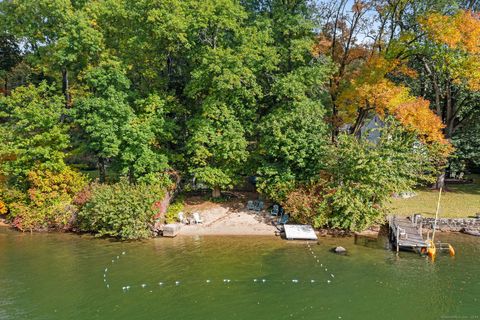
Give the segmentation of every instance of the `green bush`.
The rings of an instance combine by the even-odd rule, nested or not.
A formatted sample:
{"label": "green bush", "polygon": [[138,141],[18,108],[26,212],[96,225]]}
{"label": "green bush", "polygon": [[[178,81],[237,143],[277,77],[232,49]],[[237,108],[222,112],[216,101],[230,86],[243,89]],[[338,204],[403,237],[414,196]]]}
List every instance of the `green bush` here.
{"label": "green bush", "polygon": [[182,211],[184,209],[184,205],[183,198],[178,198],[171,204],[170,204],[167,210],[165,217],[166,223],[174,223],[177,221],[178,213]]}
{"label": "green bush", "polygon": [[78,216],[78,226],[81,231],[93,232],[98,236],[110,236],[122,239],[137,239],[150,237],[152,234],[150,227],[153,222],[153,218],[159,211],[161,201],[165,195],[165,186],[162,184],[149,184],[141,183],[134,185],[123,179],[114,185],[97,184],[92,186],[90,199],[86,202],[80,210]]}

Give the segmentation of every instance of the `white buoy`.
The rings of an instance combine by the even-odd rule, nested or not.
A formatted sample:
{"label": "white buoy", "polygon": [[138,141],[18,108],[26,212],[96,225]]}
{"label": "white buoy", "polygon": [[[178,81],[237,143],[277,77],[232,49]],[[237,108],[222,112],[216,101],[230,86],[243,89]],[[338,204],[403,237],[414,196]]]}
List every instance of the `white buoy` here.
{"label": "white buoy", "polygon": [[325,267],[325,271],[328,271],[327,267],[326,269]]}
{"label": "white buoy", "polygon": [[293,279],[292,282],[294,283],[298,283],[298,280],[297,279]]}
{"label": "white buoy", "polygon": [[163,282],[160,282],[158,283],[160,287],[161,286],[163,285]]}
{"label": "white buoy", "polygon": [[257,282],[257,279],[253,279],[254,282]]}
{"label": "white buoy", "polygon": [[127,290],[126,289],[125,285],[124,287],[122,287],[123,290]]}
{"label": "white buoy", "polygon": [[266,279],[262,279],[262,282],[265,283],[266,281]]}
{"label": "white buoy", "polygon": [[106,287],[109,288],[109,284],[107,284]]}
{"label": "white buoy", "polygon": [[112,263],[114,263],[114,260],[112,260]]}
{"label": "white buoy", "polygon": [[141,287],[144,288],[146,287],[146,284],[142,284]]}
{"label": "white buoy", "polygon": [[124,252],[123,250],[122,255],[125,255],[125,251]]}
{"label": "white buoy", "polygon": [[331,281],[329,280],[327,280],[327,283],[331,283]]}
{"label": "white buoy", "polygon": [[310,282],[313,283],[316,281],[312,279]]}
{"label": "white buoy", "polygon": [[210,283],[210,280],[206,280],[206,283]]}
{"label": "white buoy", "polygon": [[180,281],[176,281],[175,284],[178,285],[180,284]]}
{"label": "white buoy", "polygon": [[331,276],[333,279],[335,277],[332,273]]}
{"label": "white buoy", "polygon": [[118,256],[115,258],[119,259],[121,257]]}
{"label": "white buoy", "polygon": [[317,263],[319,263],[319,260],[317,260]]}
{"label": "white buoy", "polygon": [[130,286],[126,286],[127,290],[131,289],[130,288]]}
{"label": "white buoy", "polygon": [[106,279],[104,279],[104,282],[106,282]]}
{"label": "white buoy", "polygon": [[105,268],[105,274],[108,270],[108,268]]}

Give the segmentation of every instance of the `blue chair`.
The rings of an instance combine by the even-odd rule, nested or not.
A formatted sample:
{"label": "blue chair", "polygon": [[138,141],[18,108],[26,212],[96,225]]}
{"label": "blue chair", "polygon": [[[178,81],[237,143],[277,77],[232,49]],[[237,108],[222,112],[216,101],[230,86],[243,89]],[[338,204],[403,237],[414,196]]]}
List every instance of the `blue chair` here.
{"label": "blue chair", "polygon": [[279,207],[276,203],[274,206],[273,204],[273,207],[271,211],[271,215],[274,216],[278,216],[279,214]]}
{"label": "blue chair", "polygon": [[283,225],[287,223],[289,219],[289,215],[287,214],[283,214],[278,220],[278,224],[282,224]]}
{"label": "blue chair", "polygon": [[247,203],[247,209],[250,210],[254,210],[255,206],[254,207],[254,202],[251,200],[250,199]]}
{"label": "blue chair", "polygon": [[254,209],[255,211],[259,212],[263,209],[264,205],[263,201],[257,201],[256,205]]}

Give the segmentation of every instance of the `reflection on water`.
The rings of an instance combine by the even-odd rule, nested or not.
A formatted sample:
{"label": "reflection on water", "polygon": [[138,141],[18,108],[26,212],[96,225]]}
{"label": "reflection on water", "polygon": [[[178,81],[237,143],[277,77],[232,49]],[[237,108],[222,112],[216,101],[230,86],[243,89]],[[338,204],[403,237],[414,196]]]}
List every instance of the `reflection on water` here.
{"label": "reflection on water", "polygon": [[[480,239],[461,235],[441,235],[441,240],[453,244],[457,252],[457,257],[441,256],[435,263],[411,253],[396,254],[385,249],[385,239],[375,240],[358,238],[320,239],[320,243],[290,242],[268,237],[178,237],[174,239],[156,239],[139,242],[121,242],[67,234],[23,234],[0,228],[0,289],[0,319],[292,319],[430,319],[457,317],[479,318],[480,271],[478,260]],[[329,251],[338,244],[348,249],[348,255],[335,255]]]}

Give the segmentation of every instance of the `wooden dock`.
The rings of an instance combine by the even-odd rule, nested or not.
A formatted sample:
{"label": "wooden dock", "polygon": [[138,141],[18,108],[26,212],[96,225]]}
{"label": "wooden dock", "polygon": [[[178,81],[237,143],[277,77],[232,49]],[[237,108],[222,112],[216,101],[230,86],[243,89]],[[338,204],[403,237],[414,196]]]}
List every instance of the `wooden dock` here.
{"label": "wooden dock", "polygon": [[421,224],[415,222],[404,217],[390,216],[389,219],[390,239],[398,252],[400,250],[407,250],[420,251],[424,248],[427,248],[427,244],[423,237]]}

